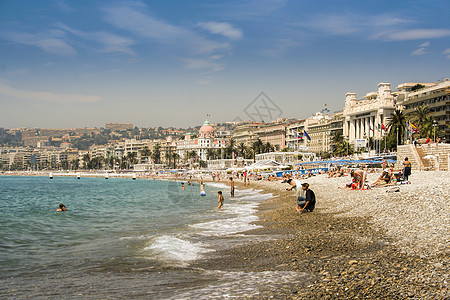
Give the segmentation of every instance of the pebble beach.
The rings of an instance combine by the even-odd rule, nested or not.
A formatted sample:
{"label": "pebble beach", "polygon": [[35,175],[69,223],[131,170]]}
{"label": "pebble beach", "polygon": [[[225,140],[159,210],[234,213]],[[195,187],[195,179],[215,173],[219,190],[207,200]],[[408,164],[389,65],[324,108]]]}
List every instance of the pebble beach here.
{"label": "pebble beach", "polygon": [[[448,172],[415,171],[410,178],[411,184],[402,184],[395,187],[380,187],[367,190],[351,190],[343,187],[350,181],[349,177],[329,178],[324,173],[301,181],[309,183],[317,198],[316,208],[313,213],[299,214],[295,212],[295,192],[285,190],[290,185],[277,181],[259,181],[251,183],[250,187],[275,196],[260,205],[258,224],[264,227],[247,232],[252,243],[222,250],[206,261],[197,262],[197,266],[205,269],[250,272],[287,271],[305,275],[305,279],[287,283],[277,290],[260,288],[259,293],[245,299],[450,299],[449,280],[450,211],[448,207],[450,188]],[[370,173],[366,182],[372,183],[379,177],[380,173]],[[238,181],[239,188],[243,188]]]}

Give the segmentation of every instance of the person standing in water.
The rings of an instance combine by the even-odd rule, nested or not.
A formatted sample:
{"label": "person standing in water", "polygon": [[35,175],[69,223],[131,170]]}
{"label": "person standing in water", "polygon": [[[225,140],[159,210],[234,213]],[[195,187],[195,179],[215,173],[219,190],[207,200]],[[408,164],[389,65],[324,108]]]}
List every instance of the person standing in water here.
{"label": "person standing in water", "polygon": [[231,191],[230,190],[231,195],[229,196],[234,197],[235,188],[234,184],[234,180],[233,177],[230,177]]}
{"label": "person standing in water", "polygon": [[224,198],[222,194],[222,191],[218,191],[218,200],[219,206],[218,204],[218,209],[221,210],[222,205],[223,207]]}
{"label": "person standing in water", "polygon": [[200,185],[200,196],[206,196],[206,193],[204,189],[204,186],[203,181]]}

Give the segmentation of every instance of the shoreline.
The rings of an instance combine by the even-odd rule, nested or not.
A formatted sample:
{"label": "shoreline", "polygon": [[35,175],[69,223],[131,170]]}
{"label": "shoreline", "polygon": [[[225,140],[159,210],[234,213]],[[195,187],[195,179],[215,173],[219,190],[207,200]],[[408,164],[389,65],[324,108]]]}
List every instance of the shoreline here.
{"label": "shoreline", "polygon": [[[259,293],[246,299],[352,299],[359,298],[382,299],[444,299],[450,297],[449,286],[448,247],[430,250],[436,243],[435,239],[426,240],[422,245],[407,245],[393,230],[380,225],[379,215],[371,215],[373,211],[370,202],[375,202],[375,197],[385,205],[392,197],[407,198],[405,202],[411,201],[411,195],[420,185],[421,176],[430,176],[430,172],[423,174],[415,173],[411,180],[413,184],[400,186],[401,193],[386,193],[386,189],[381,188],[365,191],[355,191],[338,188],[337,184],[343,184],[348,178],[326,178],[326,174],[307,179],[316,194],[317,202],[316,209],[311,213],[301,214],[295,213],[295,192],[284,191],[289,185],[279,182],[251,182],[250,186],[243,187],[242,181],[235,181],[238,193],[241,188],[251,188],[260,190],[264,193],[272,193],[274,197],[261,203],[257,214],[260,220],[255,223],[263,227],[245,233],[251,239],[248,244],[218,251],[214,256],[195,262],[192,266],[208,270],[251,272],[289,271],[298,273],[304,280],[283,285],[275,291],[263,286],[259,287]],[[443,226],[438,233],[446,247],[450,241],[446,229],[448,225],[448,209],[435,220]],[[406,212],[403,216],[395,215],[399,224],[406,223],[409,216]],[[410,208],[397,199],[397,205],[406,210]],[[420,228],[426,221],[420,220],[415,225]],[[448,178],[443,184],[444,188],[449,186]],[[260,240],[260,236],[272,238]],[[360,211],[369,208],[363,215]],[[435,196],[443,198],[438,192]],[[396,213],[395,207],[389,207]],[[350,204],[349,198],[354,198]]]}

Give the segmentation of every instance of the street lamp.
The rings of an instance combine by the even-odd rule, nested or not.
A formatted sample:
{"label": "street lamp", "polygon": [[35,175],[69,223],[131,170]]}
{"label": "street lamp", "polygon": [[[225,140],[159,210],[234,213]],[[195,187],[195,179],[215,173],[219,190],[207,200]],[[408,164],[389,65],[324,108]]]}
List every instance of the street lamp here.
{"label": "street lamp", "polygon": [[434,135],[434,143],[436,143],[436,136],[435,138],[436,133],[437,121],[435,120],[433,120]]}

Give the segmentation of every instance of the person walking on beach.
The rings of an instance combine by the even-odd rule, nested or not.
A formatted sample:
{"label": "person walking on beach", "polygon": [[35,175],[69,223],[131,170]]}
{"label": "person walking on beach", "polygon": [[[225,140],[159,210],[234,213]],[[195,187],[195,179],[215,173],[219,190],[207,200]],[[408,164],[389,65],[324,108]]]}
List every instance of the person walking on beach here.
{"label": "person walking on beach", "polygon": [[219,206],[218,204],[218,209],[221,210],[222,205],[223,207],[224,198],[222,194],[222,191],[218,191],[218,200]]}
{"label": "person walking on beach", "polygon": [[404,180],[409,183],[409,175],[411,175],[411,163],[408,159],[408,157],[405,157],[403,164],[404,168],[403,170],[403,174]]}
{"label": "person walking on beach", "polygon": [[230,181],[231,189],[230,193],[232,194],[229,196],[233,198],[234,196],[235,190],[234,181],[233,177],[230,177]]}
{"label": "person walking on beach", "polygon": [[311,212],[313,211],[315,207],[316,201],[315,195],[313,191],[309,189],[309,185],[310,184],[306,183],[301,184],[302,188],[305,192],[305,196],[306,196],[304,201],[299,201],[298,204],[297,211],[300,213]]}

